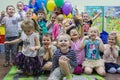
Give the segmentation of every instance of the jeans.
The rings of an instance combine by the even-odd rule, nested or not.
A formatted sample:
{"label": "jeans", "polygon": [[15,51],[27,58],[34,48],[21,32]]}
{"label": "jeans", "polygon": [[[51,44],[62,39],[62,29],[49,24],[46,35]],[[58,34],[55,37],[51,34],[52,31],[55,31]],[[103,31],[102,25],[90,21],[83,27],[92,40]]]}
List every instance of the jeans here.
{"label": "jeans", "polygon": [[0,53],[4,53],[5,51],[4,44],[0,44]]}
{"label": "jeans", "polygon": [[[12,44],[8,45],[5,45],[5,61],[8,62],[9,62],[9,61],[14,59],[16,54],[18,51],[17,52],[18,47],[18,44]],[[7,37],[6,36],[5,41],[10,41],[14,40],[18,38],[17,36],[13,37]],[[11,56],[11,60],[10,58]]]}

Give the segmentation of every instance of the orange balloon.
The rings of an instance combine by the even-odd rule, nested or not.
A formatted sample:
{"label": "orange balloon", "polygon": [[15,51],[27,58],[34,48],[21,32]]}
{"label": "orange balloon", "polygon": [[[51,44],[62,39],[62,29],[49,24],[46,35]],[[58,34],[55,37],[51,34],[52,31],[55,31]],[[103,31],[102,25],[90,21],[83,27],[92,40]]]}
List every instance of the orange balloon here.
{"label": "orange balloon", "polygon": [[33,14],[32,18],[36,21],[37,21],[37,17],[36,14]]}

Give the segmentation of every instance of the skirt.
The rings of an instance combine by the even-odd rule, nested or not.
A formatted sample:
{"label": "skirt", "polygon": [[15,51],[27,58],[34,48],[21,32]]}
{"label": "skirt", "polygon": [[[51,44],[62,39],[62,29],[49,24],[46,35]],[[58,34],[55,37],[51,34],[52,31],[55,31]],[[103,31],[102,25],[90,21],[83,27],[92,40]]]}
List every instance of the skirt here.
{"label": "skirt", "polygon": [[26,56],[20,52],[20,53],[17,54],[14,60],[13,64],[18,67],[18,69],[22,70],[24,73],[31,73],[31,74],[36,76],[41,74],[42,72],[41,73],[42,69],[42,66],[43,62],[42,64],[43,60],[42,57],[38,56],[34,57],[30,57]]}
{"label": "skirt", "polygon": [[105,67],[104,64],[104,60],[100,59],[96,60],[92,60],[86,59],[85,60],[82,65],[84,67],[92,67],[90,68],[101,67],[99,66],[104,67]]}

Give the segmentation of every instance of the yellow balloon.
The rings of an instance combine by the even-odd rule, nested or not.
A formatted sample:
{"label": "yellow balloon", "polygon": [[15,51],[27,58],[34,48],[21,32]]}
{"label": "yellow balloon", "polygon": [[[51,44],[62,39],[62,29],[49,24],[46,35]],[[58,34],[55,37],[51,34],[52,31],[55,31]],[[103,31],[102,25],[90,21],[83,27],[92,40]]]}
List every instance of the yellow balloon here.
{"label": "yellow balloon", "polygon": [[67,17],[64,13],[64,19],[67,18],[72,18],[72,14],[70,12]]}
{"label": "yellow balloon", "polygon": [[47,7],[48,11],[53,11],[56,5],[55,4],[54,0],[49,0],[47,3]]}

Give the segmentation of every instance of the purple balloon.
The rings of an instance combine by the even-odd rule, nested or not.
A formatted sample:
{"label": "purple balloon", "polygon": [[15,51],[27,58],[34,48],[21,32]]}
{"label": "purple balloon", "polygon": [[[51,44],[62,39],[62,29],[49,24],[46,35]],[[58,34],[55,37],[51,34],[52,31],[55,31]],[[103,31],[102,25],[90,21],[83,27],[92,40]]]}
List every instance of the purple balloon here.
{"label": "purple balloon", "polygon": [[63,13],[67,16],[72,10],[72,4],[69,2],[65,2],[62,7],[62,9]]}
{"label": "purple balloon", "polygon": [[24,5],[24,6],[23,10],[26,11],[30,8],[29,7],[28,5]]}

